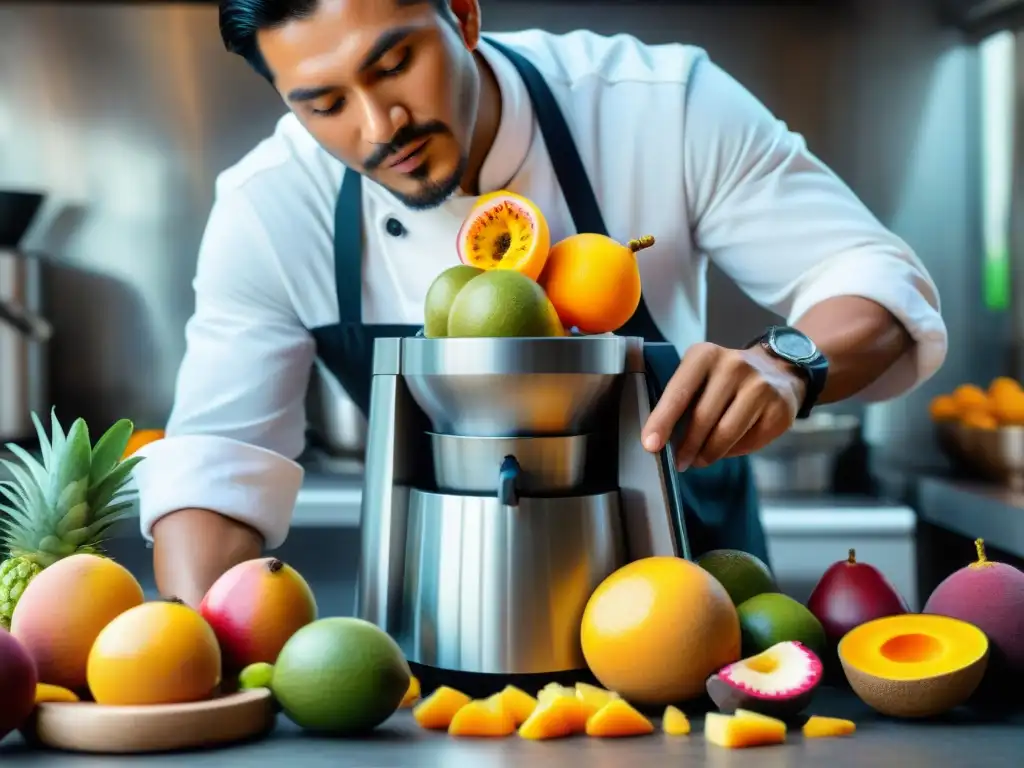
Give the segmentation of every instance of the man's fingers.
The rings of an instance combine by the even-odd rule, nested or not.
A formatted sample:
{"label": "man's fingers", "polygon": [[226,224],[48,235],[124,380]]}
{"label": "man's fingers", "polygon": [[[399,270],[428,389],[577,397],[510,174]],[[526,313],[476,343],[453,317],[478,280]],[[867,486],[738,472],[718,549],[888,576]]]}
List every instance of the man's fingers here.
{"label": "man's fingers", "polygon": [[704,383],[713,364],[717,348],[709,344],[699,344],[690,347],[673,375],[648,419],[642,433],[643,446],[650,451],[658,451],[666,445],[675,427]]}
{"label": "man's fingers", "polygon": [[702,467],[707,466],[726,456],[737,443],[741,441],[760,419],[764,410],[764,402],[751,396],[746,392],[741,391],[732,402],[718,423],[707,437],[694,462],[695,466]]}
{"label": "man's fingers", "polygon": [[691,418],[686,425],[683,439],[676,451],[676,468],[681,471],[686,469],[693,464],[706,441],[718,425],[735,400],[741,382],[729,365],[718,365],[712,371],[692,410]]}

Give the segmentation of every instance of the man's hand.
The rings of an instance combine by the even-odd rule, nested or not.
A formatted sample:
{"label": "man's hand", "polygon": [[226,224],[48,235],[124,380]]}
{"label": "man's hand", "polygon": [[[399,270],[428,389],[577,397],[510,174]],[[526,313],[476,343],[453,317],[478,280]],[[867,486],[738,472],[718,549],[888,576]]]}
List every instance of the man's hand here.
{"label": "man's hand", "polygon": [[797,370],[758,347],[745,350],[728,349],[709,343],[700,343],[689,348],[644,427],[642,438],[645,448],[655,452],[667,444],[677,423],[687,414],[681,442],[676,451],[676,468],[704,467],[722,458],[750,453],[766,445],[786,431],[792,424],[804,398],[805,382]]}

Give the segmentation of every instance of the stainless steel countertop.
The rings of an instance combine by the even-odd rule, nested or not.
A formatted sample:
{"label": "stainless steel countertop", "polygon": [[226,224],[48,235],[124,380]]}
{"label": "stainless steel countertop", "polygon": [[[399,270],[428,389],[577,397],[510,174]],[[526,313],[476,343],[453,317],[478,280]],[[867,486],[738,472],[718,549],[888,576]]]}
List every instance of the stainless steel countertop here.
{"label": "stainless steel countertop", "polygon": [[685,737],[671,737],[658,733],[648,737],[616,739],[573,738],[536,743],[513,737],[501,739],[462,739],[420,730],[407,710],[398,713],[367,738],[331,739],[303,733],[281,716],[270,738],[219,750],[126,757],[80,756],[27,749],[16,734],[0,743],[0,765],[104,768],[111,765],[180,765],[187,761],[190,766],[241,766],[285,764],[297,768],[366,768],[370,766],[442,768],[508,768],[529,765],[538,768],[585,764],[594,768],[661,768],[665,766],[715,766],[721,768],[785,768],[801,766],[828,766],[835,768],[954,766],[968,768],[1020,768],[1024,714],[1006,715],[986,720],[961,710],[935,722],[899,721],[876,715],[849,692],[825,687],[817,693],[809,711],[820,715],[850,718],[859,726],[853,737],[805,741],[794,726],[785,746],[730,750],[710,745],[703,739],[701,713],[692,711],[694,733]]}
{"label": "stainless steel countertop", "polygon": [[970,538],[982,538],[1007,553],[1024,558],[1024,495],[996,485],[965,480],[923,476],[916,479],[917,507],[921,518],[935,525]]}

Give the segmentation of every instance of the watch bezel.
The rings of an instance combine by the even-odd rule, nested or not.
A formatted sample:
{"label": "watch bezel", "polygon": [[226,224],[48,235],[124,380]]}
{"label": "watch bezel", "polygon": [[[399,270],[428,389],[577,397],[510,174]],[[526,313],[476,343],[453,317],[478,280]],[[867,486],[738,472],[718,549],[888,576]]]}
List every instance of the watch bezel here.
{"label": "watch bezel", "polygon": [[[820,353],[814,341],[804,334],[794,329],[786,327],[773,326],[769,330],[768,336],[765,340],[771,352],[780,358],[795,365],[806,365],[816,360]],[[810,352],[802,356],[797,356],[787,352],[780,348],[777,339],[781,335],[790,335],[802,337],[805,342],[810,345]]]}

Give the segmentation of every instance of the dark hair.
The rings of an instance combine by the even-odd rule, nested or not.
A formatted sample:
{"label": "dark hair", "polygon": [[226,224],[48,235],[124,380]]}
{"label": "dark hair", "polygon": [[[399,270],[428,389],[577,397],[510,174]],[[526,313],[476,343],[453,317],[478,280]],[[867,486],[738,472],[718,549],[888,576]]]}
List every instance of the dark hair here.
{"label": "dark hair", "polygon": [[[273,82],[273,77],[259,49],[257,35],[260,31],[281,26],[291,21],[306,18],[316,11],[320,0],[221,0],[219,7],[219,23],[222,40],[227,50],[244,58],[255,70],[269,81]],[[429,2],[441,10],[449,8],[447,0],[398,0],[399,5]]]}
{"label": "dark hair", "polygon": [[226,49],[243,57],[255,70],[269,81],[274,80],[262,56],[257,41],[257,33],[262,30],[279,26],[291,21],[307,17],[315,11],[320,0],[221,0],[219,7],[219,21],[221,36]]}

